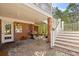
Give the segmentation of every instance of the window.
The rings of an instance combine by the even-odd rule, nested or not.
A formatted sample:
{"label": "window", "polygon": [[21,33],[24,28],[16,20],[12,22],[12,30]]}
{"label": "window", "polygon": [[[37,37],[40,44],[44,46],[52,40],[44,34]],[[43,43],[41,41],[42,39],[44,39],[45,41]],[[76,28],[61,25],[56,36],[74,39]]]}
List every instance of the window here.
{"label": "window", "polygon": [[15,32],[17,33],[21,33],[22,31],[22,24],[16,24],[15,27]]}
{"label": "window", "polygon": [[11,33],[11,24],[6,24],[5,27],[5,35],[10,35]]}

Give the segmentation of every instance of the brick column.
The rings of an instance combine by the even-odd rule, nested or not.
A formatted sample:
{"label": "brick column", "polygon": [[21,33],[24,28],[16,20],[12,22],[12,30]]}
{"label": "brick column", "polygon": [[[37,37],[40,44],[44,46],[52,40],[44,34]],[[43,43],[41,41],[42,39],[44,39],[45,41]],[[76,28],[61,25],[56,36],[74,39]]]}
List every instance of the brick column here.
{"label": "brick column", "polygon": [[52,21],[51,17],[48,17],[47,21],[48,19],[48,43],[51,43],[51,38],[52,26]]}

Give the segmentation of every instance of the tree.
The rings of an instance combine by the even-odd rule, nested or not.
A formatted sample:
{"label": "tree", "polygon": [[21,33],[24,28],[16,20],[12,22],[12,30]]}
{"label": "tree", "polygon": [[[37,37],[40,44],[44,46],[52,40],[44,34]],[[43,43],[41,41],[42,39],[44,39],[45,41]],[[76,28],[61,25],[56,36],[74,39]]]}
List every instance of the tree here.
{"label": "tree", "polygon": [[65,13],[66,12],[63,12],[56,7],[56,10],[53,16],[53,17],[57,19],[61,19],[63,21],[68,22],[67,18],[68,18]]}
{"label": "tree", "polygon": [[69,17],[69,22],[75,22],[76,20],[75,21],[76,17],[77,13],[76,15],[77,9],[77,5],[74,3],[70,3],[64,12],[66,15],[67,16]]}
{"label": "tree", "polygon": [[59,10],[56,6],[56,10],[54,16],[54,17],[58,19],[58,18],[62,18],[62,14],[61,10]]}
{"label": "tree", "polygon": [[56,9],[55,14],[54,12],[54,17],[58,19],[59,18],[65,22],[65,23],[76,22],[78,21],[79,17],[79,4],[71,3],[70,3],[66,9],[66,10],[62,12],[62,11],[57,8]]}

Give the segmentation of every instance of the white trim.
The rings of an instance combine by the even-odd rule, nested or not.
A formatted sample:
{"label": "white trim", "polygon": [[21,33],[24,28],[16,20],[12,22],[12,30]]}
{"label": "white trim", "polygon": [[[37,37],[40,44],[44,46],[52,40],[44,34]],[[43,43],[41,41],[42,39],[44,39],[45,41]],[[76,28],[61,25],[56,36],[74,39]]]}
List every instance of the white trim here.
{"label": "white trim", "polygon": [[48,17],[51,17],[52,19],[52,14],[50,14],[42,10],[38,7],[37,7],[33,4],[25,3],[27,4],[23,4],[35,10]]}
{"label": "white trim", "polygon": [[30,24],[34,24],[34,22],[23,20],[19,19],[21,20],[17,19],[8,17],[0,16],[0,19],[4,19],[7,20],[5,19],[12,20],[14,23],[15,21],[18,22],[26,23]]}
{"label": "white trim", "polygon": [[[3,20],[1,20],[2,25],[1,28],[2,28],[1,32],[2,30],[1,34],[2,38],[1,36],[1,43],[5,43],[14,41],[14,30],[13,25],[13,21],[9,20],[9,22],[6,18],[6,21],[4,18]],[[5,35],[5,24],[11,24],[11,35]],[[8,36],[12,38],[10,39],[5,40],[5,37],[9,37]]]}

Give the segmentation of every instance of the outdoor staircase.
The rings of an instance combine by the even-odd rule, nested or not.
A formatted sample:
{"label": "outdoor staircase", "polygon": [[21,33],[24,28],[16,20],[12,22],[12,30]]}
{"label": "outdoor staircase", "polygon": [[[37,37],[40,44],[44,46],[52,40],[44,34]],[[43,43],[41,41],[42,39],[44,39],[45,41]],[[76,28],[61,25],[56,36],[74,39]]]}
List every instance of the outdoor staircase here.
{"label": "outdoor staircase", "polygon": [[56,38],[55,46],[61,48],[71,51],[72,51],[79,54],[79,32],[62,32],[64,33],[60,33]]}

